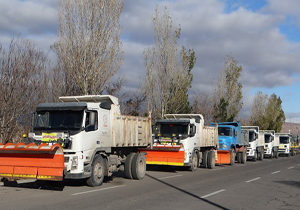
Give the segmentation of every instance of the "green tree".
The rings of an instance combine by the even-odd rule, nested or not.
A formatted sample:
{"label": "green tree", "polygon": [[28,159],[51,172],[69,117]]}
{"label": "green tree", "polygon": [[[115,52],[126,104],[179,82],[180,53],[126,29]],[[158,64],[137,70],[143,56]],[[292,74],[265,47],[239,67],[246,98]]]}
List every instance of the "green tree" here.
{"label": "green tree", "polygon": [[283,124],[286,118],[284,112],[282,108],[282,99],[275,94],[273,94],[270,96],[263,94],[260,90],[256,95],[253,101],[251,113],[249,119],[250,126],[251,125],[259,126],[261,130],[275,130],[277,133],[281,131],[282,127]]}
{"label": "green tree", "polygon": [[238,81],[241,75],[242,67],[238,65],[238,61],[234,60],[232,56],[228,56],[223,69],[220,74],[217,86],[214,92],[214,96],[213,97],[215,113],[218,113],[214,117],[214,121],[218,122],[227,121],[231,121],[235,120],[237,116],[243,105],[242,98],[242,84]]}

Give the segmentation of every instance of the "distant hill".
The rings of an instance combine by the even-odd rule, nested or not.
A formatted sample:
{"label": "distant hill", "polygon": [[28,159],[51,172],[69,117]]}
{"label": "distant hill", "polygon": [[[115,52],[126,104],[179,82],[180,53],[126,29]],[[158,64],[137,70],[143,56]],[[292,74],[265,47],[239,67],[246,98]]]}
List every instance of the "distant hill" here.
{"label": "distant hill", "polygon": [[296,134],[300,135],[300,123],[293,123],[285,122],[282,127],[281,133],[288,133],[289,131],[289,129],[292,134]]}

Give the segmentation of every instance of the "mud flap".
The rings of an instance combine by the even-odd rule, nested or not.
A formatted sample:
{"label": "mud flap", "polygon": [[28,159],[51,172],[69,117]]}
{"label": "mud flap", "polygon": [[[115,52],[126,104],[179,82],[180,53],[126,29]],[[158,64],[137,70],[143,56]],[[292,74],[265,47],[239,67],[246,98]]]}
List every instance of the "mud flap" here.
{"label": "mud flap", "polygon": [[38,146],[33,143],[26,145],[24,143],[14,144],[9,143],[5,145],[0,145],[0,177],[20,179],[26,178],[46,180],[63,180],[64,160],[64,156],[62,147],[58,144],[54,144],[53,146],[49,146],[46,144],[42,144]]}

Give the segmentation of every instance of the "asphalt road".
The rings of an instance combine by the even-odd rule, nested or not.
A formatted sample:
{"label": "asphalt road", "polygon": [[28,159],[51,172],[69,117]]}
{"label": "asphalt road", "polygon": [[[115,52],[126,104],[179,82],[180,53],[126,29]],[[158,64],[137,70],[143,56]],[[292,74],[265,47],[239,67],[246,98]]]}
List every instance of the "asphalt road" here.
{"label": "asphalt road", "polygon": [[265,159],[261,162],[259,161],[255,162],[249,161],[245,164],[239,164],[237,163],[233,166],[217,166],[213,169],[207,169],[199,168],[194,172],[187,171],[183,168],[176,168],[170,167],[161,169],[157,167],[147,167],[147,172],[144,180],[128,180],[123,173],[119,173],[115,174],[114,178],[106,180],[101,186],[94,188],[86,186],[84,182],[80,181],[48,182],[29,180],[21,180],[17,182],[12,182],[0,183],[0,205],[1,209],[6,210],[28,209],[32,210],[37,209],[41,210],[56,209],[64,210],[69,209],[75,210],[80,209],[88,210],[97,209],[157,209],[161,210],[176,209],[249,209],[253,210],[260,209],[300,209],[300,155],[292,157],[280,157],[277,159]]}

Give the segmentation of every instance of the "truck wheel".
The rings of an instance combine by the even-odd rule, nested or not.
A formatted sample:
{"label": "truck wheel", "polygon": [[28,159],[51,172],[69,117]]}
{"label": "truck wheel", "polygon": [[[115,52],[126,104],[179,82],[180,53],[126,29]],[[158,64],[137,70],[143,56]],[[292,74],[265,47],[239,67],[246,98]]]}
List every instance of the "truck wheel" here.
{"label": "truck wheel", "polygon": [[236,154],[236,158],[238,163],[241,163],[242,155],[243,154],[239,152],[237,153]]}
{"label": "truck wheel", "polygon": [[245,150],[243,150],[243,152],[241,154],[242,158],[241,159],[241,163],[244,164],[246,163],[247,159],[247,154]]}
{"label": "truck wheel", "polygon": [[258,154],[256,150],[254,156],[253,161],[256,162],[258,158]]}
{"label": "truck wheel", "polygon": [[191,166],[189,166],[188,170],[193,172],[197,170],[198,164],[198,160],[196,152],[194,152],[192,156],[192,161]]}
{"label": "truck wheel", "polygon": [[260,154],[260,160],[261,162],[264,158],[264,151],[261,151]]}
{"label": "truck wheel", "polygon": [[234,165],[235,161],[235,152],[233,148],[230,152],[230,165]]}
{"label": "truck wheel", "polygon": [[275,156],[274,155],[273,149],[270,156],[270,160],[271,159]]}
{"label": "truck wheel", "polygon": [[132,175],[133,179],[135,179],[139,180],[144,178],[146,171],[146,159],[144,155],[145,154],[140,153],[136,153],[133,158],[132,161],[132,168],[131,166]]}
{"label": "truck wheel", "polygon": [[92,165],[92,171],[91,175],[87,180],[87,185],[92,187],[99,186],[101,185],[104,179],[105,171],[105,162],[101,155],[96,155],[94,158]]}
{"label": "truck wheel", "polygon": [[208,156],[207,161],[208,159],[207,164],[207,168],[212,169],[215,167],[215,152],[214,151],[210,151],[208,152]]}
{"label": "truck wheel", "polygon": [[275,158],[278,158],[279,155],[277,150],[275,153]]}
{"label": "truck wheel", "polygon": [[125,170],[124,168],[125,173],[125,177],[128,179],[133,179],[132,174],[132,160],[134,156],[137,153],[131,153],[126,157],[125,164]]}
{"label": "truck wheel", "polygon": [[206,150],[203,152],[202,162],[202,166],[205,168],[207,168],[208,156],[208,152],[210,151]]}

